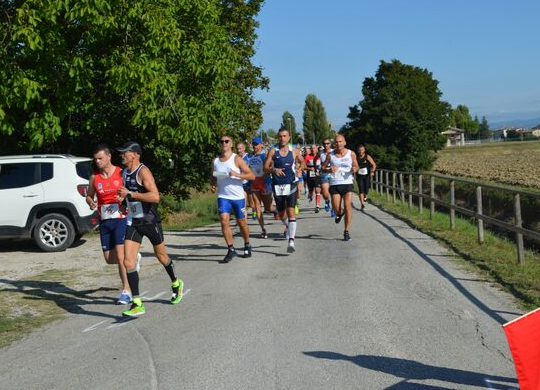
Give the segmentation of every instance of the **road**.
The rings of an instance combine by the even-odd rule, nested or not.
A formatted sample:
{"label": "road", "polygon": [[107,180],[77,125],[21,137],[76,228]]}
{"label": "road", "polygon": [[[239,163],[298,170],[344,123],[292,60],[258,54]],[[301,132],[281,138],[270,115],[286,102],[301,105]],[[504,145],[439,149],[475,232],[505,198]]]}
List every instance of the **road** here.
{"label": "road", "polygon": [[[354,211],[351,243],[341,242],[343,223],[336,225],[324,211],[317,215],[307,209],[298,215],[297,253],[286,254],[281,224],[271,221],[268,239],[252,238],[254,252],[251,259],[238,258],[226,265],[217,263],[225,253],[219,227],[215,226],[189,231],[168,233],[166,241],[177,271],[184,278],[187,294],[178,306],[169,305],[170,285],[165,272],[145,277],[144,264],[141,273],[141,288],[147,301],[145,316],[127,321],[120,317],[122,308],[113,304],[117,292],[105,291],[85,296],[79,312],[40,330],[0,352],[0,388],[7,389],[313,389],[517,389],[514,369],[501,324],[521,314],[510,297],[457,266],[447,251],[434,240],[371,205],[364,212]],[[143,262],[150,262],[151,253],[145,252]],[[251,220],[253,238],[259,232]],[[241,248],[241,240],[237,235],[234,242]]]}

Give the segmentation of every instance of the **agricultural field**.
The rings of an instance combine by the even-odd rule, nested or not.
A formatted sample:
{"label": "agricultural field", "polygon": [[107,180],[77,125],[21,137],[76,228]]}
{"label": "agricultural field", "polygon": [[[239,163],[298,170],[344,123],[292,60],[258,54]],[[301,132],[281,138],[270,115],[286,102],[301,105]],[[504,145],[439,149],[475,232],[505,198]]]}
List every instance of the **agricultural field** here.
{"label": "agricultural field", "polygon": [[507,142],[446,148],[438,152],[437,157],[433,170],[444,174],[473,178],[505,184],[540,189],[540,141],[529,141],[527,142]]}

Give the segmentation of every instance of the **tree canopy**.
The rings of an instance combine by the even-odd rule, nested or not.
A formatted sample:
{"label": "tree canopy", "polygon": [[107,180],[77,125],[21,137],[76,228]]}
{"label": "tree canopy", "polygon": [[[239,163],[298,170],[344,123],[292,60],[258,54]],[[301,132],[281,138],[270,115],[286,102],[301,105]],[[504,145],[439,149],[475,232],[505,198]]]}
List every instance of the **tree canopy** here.
{"label": "tree canopy", "polygon": [[296,122],[294,117],[289,111],[285,111],[282,116],[282,120],[281,127],[282,128],[288,129],[291,135],[291,142],[296,143],[301,139],[301,137],[297,130],[296,126]]}
{"label": "tree canopy", "polygon": [[461,129],[465,131],[465,135],[469,137],[474,136],[478,134],[479,126],[479,122],[477,116],[473,119],[469,111],[469,108],[465,105],[460,104],[456,108],[451,110],[450,115],[450,125]]}
{"label": "tree canopy", "polygon": [[381,166],[394,169],[413,170],[429,169],[433,161],[433,152],[443,147],[444,139],[440,133],[445,130],[449,123],[450,105],[440,99],[442,95],[437,82],[429,71],[415,66],[404,64],[395,59],[390,62],[382,61],[374,77],[369,77],[364,80],[362,91],[364,98],[359,104],[351,107],[348,115],[349,121],[340,131],[347,139],[349,146],[353,147],[361,143],[366,144]]}
{"label": "tree canopy", "polygon": [[323,139],[332,135],[331,133],[329,124],[327,120],[325,109],[322,102],[313,94],[309,94],[306,96],[303,117],[303,130],[306,143],[321,143]]}
{"label": "tree canopy", "polygon": [[254,98],[253,90],[268,87],[268,81],[251,61],[254,52],[256,17],[264,0],[212,0],[195,2],[188,0],[27,0],[0,2],[0,129],[3,138],[2,153],[41,152],[57,152],[87,155],[91,153],[89,143],[103,141],[115,146],[129,139],[137,141],[143,146],[143,157],[156,167],[156,177],[161,190],[184,194],[191,187],[203,184],[204,169],[215,150],[215,140],[219,133],[226,131],[235,138],[246,138],[255,133],[262,121],[261,102]]}

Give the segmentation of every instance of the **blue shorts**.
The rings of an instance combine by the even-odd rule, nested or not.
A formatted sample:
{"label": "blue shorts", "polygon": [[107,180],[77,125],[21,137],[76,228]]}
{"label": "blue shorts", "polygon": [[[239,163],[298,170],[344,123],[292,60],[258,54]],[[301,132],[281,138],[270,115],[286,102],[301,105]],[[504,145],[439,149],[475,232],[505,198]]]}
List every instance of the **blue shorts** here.
{"label": "blue shorts", "polygon": [[218,208],[219,214],[231,214],[231,209],[233,210],[235,215],[237,219],[242,219],[246,217],[245,212],[245,199],[234,200],[222,198],[218,198]]}
{"label": "blue shorts", "polygon": [[322,174],[321,175],[321,182],[324,183],[330,183],[331,175],[332,174],[324,173]]}
{"label": "blue shorts", "polygon": [[103,252],[109,251],[118,245],[124,245],[124,243],[127,227],[127,218],[119,218],[115,219],[110,219],[101,221],[99,225],[100,239]]}

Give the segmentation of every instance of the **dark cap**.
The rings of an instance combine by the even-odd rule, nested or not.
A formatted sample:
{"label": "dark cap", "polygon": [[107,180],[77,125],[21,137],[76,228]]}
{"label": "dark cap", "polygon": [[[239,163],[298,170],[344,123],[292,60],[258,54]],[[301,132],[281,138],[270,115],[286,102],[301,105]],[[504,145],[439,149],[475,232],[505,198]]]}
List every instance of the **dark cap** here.
{"label": "dark cap", "polygon": [[129,141],[120,147],[116,148],[117,151],[122,152],[126,152],[131,151],[135,152],[140,155],[142,155],[142,150],[139,144],[135,142]]}

